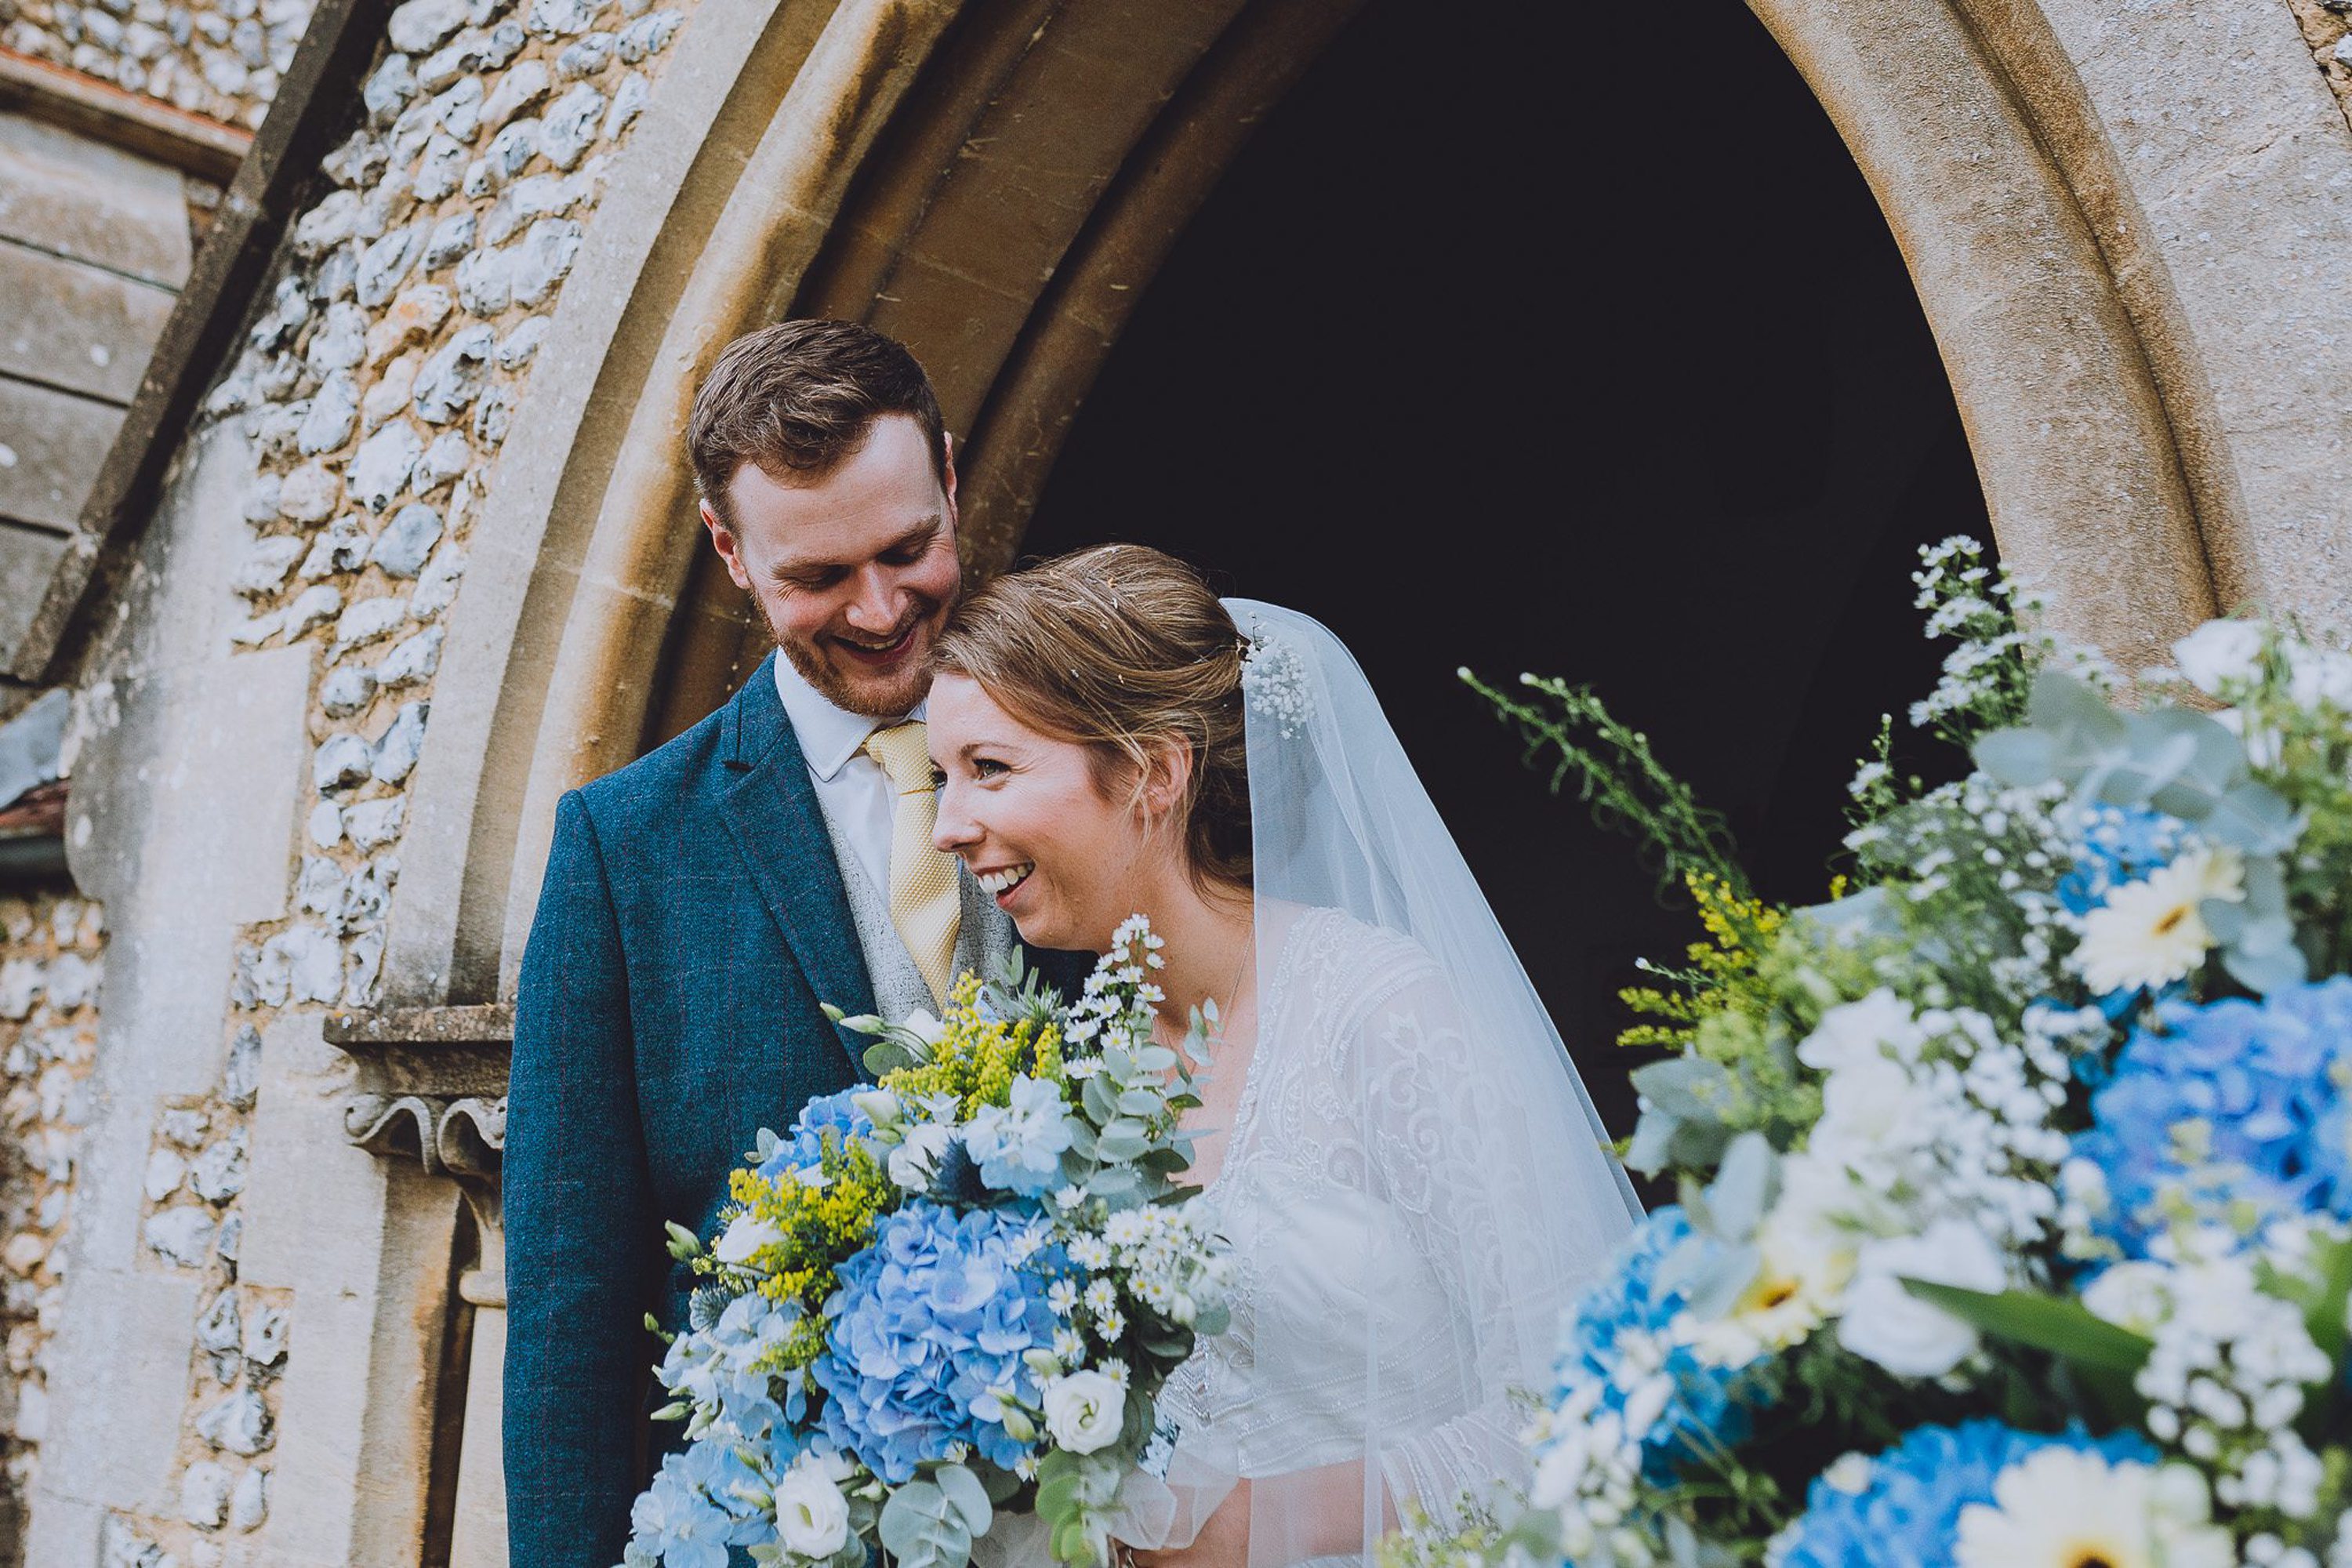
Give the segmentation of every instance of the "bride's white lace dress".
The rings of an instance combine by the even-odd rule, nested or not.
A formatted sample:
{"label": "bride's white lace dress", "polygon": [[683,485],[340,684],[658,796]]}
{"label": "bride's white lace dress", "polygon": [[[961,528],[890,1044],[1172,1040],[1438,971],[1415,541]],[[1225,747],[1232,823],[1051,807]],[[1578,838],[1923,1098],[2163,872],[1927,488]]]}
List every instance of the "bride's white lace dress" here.
{"label": "bride's white lace dress", "polygon": [[1230,1331],[1204,1342],[1167,1388],[1161,1410],[1181,1430],[1168,1479],[1197,1518],[1236,1475],[1252,1480],[1252,1565],[1357,1559],[1367,1523],[1376,1531],[1408,1500],[1449,1522],[1459,1497],[1517,1477],[1522,1465],[1513,1391],[1541,1384],[1552,1348],[1519,1292],[1558,1298],[1575,1237],[1536,1234],[1508,1187],[1541,1166],[1518,1109],[1493,1075],[1482,1072],[1447,978],[1418,944],[1330,909],[1299,911],[1262,951],[1276,954],[1261,985],[1256,1042],[1222,1167],[1206,1198],[1238,1264]]}

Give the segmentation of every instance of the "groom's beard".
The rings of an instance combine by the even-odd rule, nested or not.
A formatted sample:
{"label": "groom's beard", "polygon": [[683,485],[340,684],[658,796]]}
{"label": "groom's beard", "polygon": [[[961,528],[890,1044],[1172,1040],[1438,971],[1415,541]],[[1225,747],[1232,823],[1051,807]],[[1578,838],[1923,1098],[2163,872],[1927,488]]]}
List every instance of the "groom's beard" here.
{"label": "groom's beard", "polygon": [[896,719],[904,716],[924,699],[930,683],[929,654],[952,603],[943,607],[938,601],[918,595],[907,617],[896,630],[902,637],[911,629],[912,637],[894,668],[887,673],[843,667],[833,660],[855,658],[847,653],[834,655],[823,644],[838,642],[828,636],[811,640],[782,636],[756,595],[747,596],[768,638],[815,691],[838,709],[869,718]]}

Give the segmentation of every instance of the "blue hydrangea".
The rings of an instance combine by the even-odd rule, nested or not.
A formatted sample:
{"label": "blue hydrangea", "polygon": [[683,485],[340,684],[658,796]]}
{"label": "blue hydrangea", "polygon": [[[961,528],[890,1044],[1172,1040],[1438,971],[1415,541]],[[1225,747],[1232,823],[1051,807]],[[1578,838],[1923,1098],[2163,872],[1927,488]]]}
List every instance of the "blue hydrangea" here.
{"label": "blue hydrangea", "polygon": [[650,1486],[633,1502],[632,1534],[625,1559],[625,1568],[727,1568],[730,1544],[751,1545],[766,1536],[769,1528],[755,1505],[741,1497],[736,1488],[759,1486],[758,1476],[725,1443],[703,1442],[667,1455]]}
{"label": "blue hydrangea", "polygon": [[1738,1402],[1742,1369],[1707,1366],[1685,1345],[1663,1346],[1664,1332],[1686,1302],[1687,1289],[1675,1279],[1685,1275],[1686,1247],[1702,1245],[1678,1205],[1653,1210],[1621,1247],[1613,1265],[1577,1304],[1568,1319],[1561,1354],[1556,1365],[1560,1399],[1580,1387],[1604,1386],[1601,1408],[1622,1409],[1627,1394],[1620,1380],[1621,1345],[1634,1335],[1664,1352],[1664,1370],[1674,1379],[1675,1394],[1651,1429],[1645,1447],[1645,1471],[1658,1484],[1671,1483],[1677,1462],[1744,1437],[1748,1430],[1748,1414]]}
{"label": "blue hydrangea", "polygon": [[755,1293],[736,1298],[706,1331],[683,1334],[673,1340],[656,1377],[665,1388],[705,1409],[717,1410],[720,1421],[744,1441],[770,1446],[779,1463],[789,1464],[799,1447],[793,1431],[806,1412],[805,1373],[798,1370],[773,1376],[762,1366],[782,1346],[801,1316],[797,1306],[774,1303]]}
{"label": "blue hydrangea", "polygon": [[2074,851],[2074,864],[2053,891],[2068,912],[2080,916],[2104,905],[2110,891],[2116,886],[2139,879],[2171,861],[2182,844],[2186,825],[2168,815],[2144,809],[2100,805],[2087,808]]}
{"label": "blue hydrangea", "polygon": [[[2272,1213],[2321,1212],[2352,1219],[2352,977],[2337,977],[2275,991],[2260,1001],[2232,999],[2202,1005],[2174,1002],[2158,1007],[2155,1025],[2136,1030],[2090,1103],[2094,1125],[2074,1140],[2074,1154],[2095,1163],[2105,1176],[2113,1208],[2108,1232],[2136,1256],[2160,1226],[2152,1206],[2168,1191],[2202,1199],[2249,1199]],[[2175,1131],[2187,1125],[2206,1142],[2206,1159],[2194,1168],[2182,1163]]]}
{"label": "blue hydrangea", "polygon": [[1039,1392],[1022,1353],[1050,1344],[1057,1319],[1046,1305],[1041,1271],[1023,1265],[1033,1250],[1035,1222],[999,1209],[958,1213],[919,1200],[882,1219],[872,1244],[839,1268],[839,1289],[827,1302],[827,1347],[811,1371],[828,1396],[821,1418],[825,1437],[893,1484],[908,1480],[920,1462],[946,1458],[951,1443],[968,1443],[993,1464],[1008,1468],[1028,1450],[986,1415],[998,1408],[990,1392],[1007,1389],[1034,1405]]}
{"label": "blue hydrangea", "polygon": [[2078,1430],[2059,1436],[2024,1433],[1988,1417],[1953,1426],[1924,1426],[1866,1464],[1860,1478],[1846,1475],[1843,1464],[1814,1481],[1780,1568],[1946,1568],[1951,1560],[1959,1513],[1970,1503],[1992,1503],[1995,1479],[2005,1468],[2052,1445],[2095,1451],[2111,1462],[2156,1463],[2157,1451],[2143,1436],[2126,1430],[2095,1441]]}
{"label": "blue hydrangea", "polygon": [[866,1092],[868,1086],[809,1099],[786,1138],[781,1141],[758,1168],[760,1175],[772,1180],[788,1171],[816,1165],[822,1157],[824,1133],[832,1131],[843,1141],[871,1138],[875,1130],[870,1118],[852,1102],[856,1095]]}
{"label": "blue hydrangea", "polygon": [[1024,1074],[1013,1079],[1009,1107],[983,1106],[971,1116],[963,1131],[966,1149],[980,1167],[982,1180],[990,1187],[1033,1198],[1061,1184],[1060,1156],[1073,1142],[1062,1088],[1050,1081],[1034,1079]]}

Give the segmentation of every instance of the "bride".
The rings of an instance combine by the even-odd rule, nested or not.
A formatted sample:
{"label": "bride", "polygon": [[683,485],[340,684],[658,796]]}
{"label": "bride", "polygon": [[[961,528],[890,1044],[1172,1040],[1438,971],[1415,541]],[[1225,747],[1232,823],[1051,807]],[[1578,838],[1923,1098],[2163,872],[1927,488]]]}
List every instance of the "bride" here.
{"label": "bride", "polygon": [[1247,600],[1219,602],[1184,563],[1139,546],[1086,550],[997,580],[968,598],[938,647],[928,739],[940,777],[937,843],[962,859],[1034,946],[1102,951],[1123,918],[1141,910],[1166,942],[1157,1032],[1171,1044],[1213,1000],[1222,1022],[1202,1091],[1193,1173],[1237,1262],[1231,1331],[1203,1342],[1165,1393],[1165,1474],[1130,1477],[1119,1537],[1144,1568],[1361,1563],[1409,1503],[1450,1525],[1464,1497],[1519,1472],[1517,1391],[1548,1386],[1561,1314],[1639,1211],[1555,1030],[1356,665],[1334,637],[1307,617]]}

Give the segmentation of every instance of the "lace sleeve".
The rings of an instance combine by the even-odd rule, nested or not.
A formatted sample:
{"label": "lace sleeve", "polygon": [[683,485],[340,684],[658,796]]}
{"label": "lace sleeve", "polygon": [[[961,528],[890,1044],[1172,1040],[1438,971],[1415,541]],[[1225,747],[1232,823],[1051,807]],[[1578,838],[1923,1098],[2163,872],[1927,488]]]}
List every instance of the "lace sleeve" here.
{"label": "lace sleeve", "polygon": [[1413,1347],[1413,1354],[1451,1359],[1452,1377],[1438,1377],[1433,1402],[1423,1381],[1423,1410],[1444,1415],[1395,1428],[1381,1443],[1381,1468],[1391,1499],[1413,1500],[1448,1529],[1459,1527],[1458,1507],[1465,1492],[1486,1497],[1498,1482],[1525,1486],[1521,1395],[1541,1384],[1552,1353],[1559,1319],[1577,1282],[1558,1238],[1532,1219],[1548,1206],[1534,1200],[1549,1164],[1509,1085],[1482,1067],[1456,1000],[1443,977],[1424,966],[1369,1003],[1358,1028],[1369,1180],[1394,1219],[1396,1234],[1381,1245],[1408,1247],[1444,1289],[1452,1317],[1444,1332]]}

